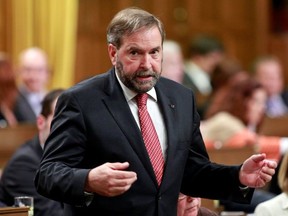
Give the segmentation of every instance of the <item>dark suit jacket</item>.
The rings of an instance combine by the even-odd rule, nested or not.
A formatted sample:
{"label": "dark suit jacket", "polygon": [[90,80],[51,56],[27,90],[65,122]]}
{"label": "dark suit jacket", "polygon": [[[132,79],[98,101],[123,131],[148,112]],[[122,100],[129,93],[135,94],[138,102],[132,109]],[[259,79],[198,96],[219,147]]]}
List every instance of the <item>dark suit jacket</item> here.
{"label": "dark suit jacket", "polygon": [[[195,197],[207,197],[215,199],[229,198],[240,201],[245,200],[239,189],[239,172],[240,166],[223,166],[212,164],[209,160],[199,129],[200,120],[196,110],[192,91],[170,80],[161,78],[155,87],[166,127],[168,144],[166,165],[161,186],[158,188],[156,179],[138,127],[124,96],[113,70],[107,73],[94,77],[79,84],[64,93],[59,97],[51,130],[51,134],[47,140],[40,168],[37,173],[35,183],[39,193],[54,199],[63,201],[69,205],[65,206],[66,215],[83,215],[87,216],[98,215],[165,216],[176,215],[176,209],[179,191]],[[137,172],[137,180],[127,192],[122,195],[110,198],[95,194],[92,203],[85,208],[84,186],[89,170],[106,162],[126,162],[130,163],[129,170]],[[251,198],[251,193],[246,197],[246,201]]]}
{"label": "dark suit jacket", "polygon": [[19,122],[31,123],[35,123],[36,121],[36,116],[33,110],[28,102],[26,98],[20,90],[19,93],[19,94],[16,100],[15,106],[14,108],[14,112],[16,117]]}
{"label": "dark suit jacket", "polygon": [[34,180],[35,174],[40,162],[43,152],[39,142],[38,135],[34,139],[29,141],[20,147],[12,157],[5,168],[2,175],[0,183],[0,201],[5,203],[9,206],[14,205],[14,196],[23,196],[25,195],[34,197],[34,216],[63,216],[63,208],[61,204],[55,201],[46,198],[37,193],[36,189],[34,185]]}

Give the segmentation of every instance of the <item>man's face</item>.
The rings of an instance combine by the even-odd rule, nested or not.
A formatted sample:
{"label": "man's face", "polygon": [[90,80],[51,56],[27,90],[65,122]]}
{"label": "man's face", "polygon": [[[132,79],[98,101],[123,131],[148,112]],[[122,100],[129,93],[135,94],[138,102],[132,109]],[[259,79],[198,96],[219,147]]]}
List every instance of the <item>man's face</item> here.
{"label": "man's face", "polygon": [[121,42],[121,46],[118,50],[114,45],[110,44],[108,48],[109,53],[112,64],[116,67],[116,70],[122,82],[130,89],[138,93],[143,93],[149,91],[157,82],[161,74],[162,60],[162,40],[161,35],[157,27],[147,29],[143,28],[136,32],[128,36],[124,36]]}
{"label": "man's face", "polygon": [[280,94],[283,90],[283,81],[282,70],[281,66],[278,62],[272,61],[268,61],[262,63],[258,65],[256,72],[257,77],[260,82],[264,87],[270,96],[272,96]]}
{"label": "man's face", "polygon": [[20,77],[24,84],[30,92],[40,92],[45,90],[48,82],[49,76],[48,68],[46,59],[41,55],[36,53],[30,53],[32,54],[27,54],[24,58],[23,56],[22,62],[20,68]]}

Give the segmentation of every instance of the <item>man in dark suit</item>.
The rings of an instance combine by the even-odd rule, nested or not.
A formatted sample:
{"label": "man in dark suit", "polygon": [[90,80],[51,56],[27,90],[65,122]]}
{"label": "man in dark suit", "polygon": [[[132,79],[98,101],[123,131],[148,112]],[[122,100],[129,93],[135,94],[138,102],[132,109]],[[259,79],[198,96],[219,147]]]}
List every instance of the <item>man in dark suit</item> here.
{"label": "man in dark suit", "polygon": [[[161,21],[151,14],[140,9],[129,8],[119,12],[113,19],[108,27],[107,39],[109,56],[114,67],[106,73],[89,79],[73,87],[62,94],[57,102],[54,120],[52,121],[51,132],[46,142],[43,156],[40,167],[36,175],[35,182],[38,192],[45,196],[65,203],[65,215],[69,216],[78,215],[90,216],[94,215],[173,216],[177,215],[177,202],[179,192],[196,197],[205,197],[215,199],[231,199],[248,203],[254,190],[244,186],[262,187],[269,181],[275,170],[276,163],[265,159],[265,154],[253,155],[240,166],[226,166],[210,163],[199,129],[200,120],[196,108],[192,91],[173,81],[160,77],[162,64],[162,45],[165,35]],[[144,147],[147,142],[141,114],[138,119],[138,111],[143,109],[142,104],[137,107],[135,96],[141,97],[143,93],[147,93],[149,97],[147,103],[148,110],[156,130],[161,147],[162,155],[149,159],[151,152]],[[154,169],[154,158],[162,162],[163,157],[165,162],[164,170],[159,166]],[[155,152],[160,145],[152,147]],[[154,128],[149,128],[152,137]]]}
{"label": "man in dark suit", "polygon": [[6,205],[11,206],[14,204],[14,197],[19,196],[30,196],[34,197],[34,216],[63,216],[63,208],[61,203],[52,200],[38,194],[34,185],[34,178],[40,162],[43,152],[44,143],[50,131],[50,125],[53,117],[56,100],[63,90],[59,89],[58,90],[54,90],[47,94],[43,102],[43,107],[41,113],[37,118],[37,125],[39,132],[33,139],[28,141],[19,148],[12,157],[5,168],[0,181],[0,202],[6,203]]}
{"label": "man in dark suit", "polygon": [[22,51],[19,56],[19,62],[18,71],[20,83],[19,90],[19,95],[16,101],[15,108],[14,112],[16,113],[17,117],[20,122],[26,122],[35,123],[38,115],[40,114],[42,101],[47,92],[47,86],[49,82],[50,78],[50,72],[48,63],[48,59],[46,53],[41,49],[37,47],[31,47]]}

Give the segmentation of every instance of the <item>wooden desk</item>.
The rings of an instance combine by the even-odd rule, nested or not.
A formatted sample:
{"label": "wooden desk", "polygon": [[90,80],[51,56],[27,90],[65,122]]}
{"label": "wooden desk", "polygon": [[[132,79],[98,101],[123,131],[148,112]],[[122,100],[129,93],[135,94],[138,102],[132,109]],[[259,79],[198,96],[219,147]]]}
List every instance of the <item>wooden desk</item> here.
{"label": "wooden desk", "polygon": [[239,165],[241,164],[248,158],[252,155],[256,153],[253,146],[246,146],[242,148],[237,148],[225,147],[218,149],[211,149],[207,150],[211,161],[214,162],[227,165]]}
{"label": "wooden desk", "polygon": [[4,207],[0,208],[0,216],[28,216],[28,213],[29,207]]}
{"label": "wooden desk", "polygon": [[1,128],[0,131],[0,168],[3,168],[12,155],[15,151],[21,145],[26,141],[30,139],[35,135],[37,134],[37,129],[36,125],[32,124],[20,124],[19,126],[13,127]]}
{"label": "wooden desk", "polygon": [[288,137],[288,115],[284,116],[275,118],[265,117],[259,130],[259,134],[271,136],[273,136]]}

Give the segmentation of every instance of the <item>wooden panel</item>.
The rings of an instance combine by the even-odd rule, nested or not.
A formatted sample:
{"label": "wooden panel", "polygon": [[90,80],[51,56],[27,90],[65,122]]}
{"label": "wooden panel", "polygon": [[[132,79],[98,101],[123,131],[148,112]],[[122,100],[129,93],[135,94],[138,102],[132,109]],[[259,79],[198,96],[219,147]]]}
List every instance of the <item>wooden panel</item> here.
{"label": "wooden panel", "polygon": [[4,208],[0,208],[0,215],[3,216],[28,216],[28,213],[29,207],[2,207]]}
{"label": "wooden panel", "polygon": [[12,57],[11,53],[12,49],[11,39],[12,37],[11,26],[11,18],[10,20],[11,14],[11,1],[4,0],[0,0],[0,52],[4,52],[9,53]]}
{"label": "wooden panel", "polygon": [[7,128],[0,129],[0,168],[3,168],[15,151],[21,145],[26,141],[30,139],[37,134],[37,128],[35,125],[31,124],[22,124],[15,127]]}
{"label": "wooden panel", "polygon": [[237,1],[221,0],[217,1],[203,0],[193,0],[191,1],[187,1],[187,9],[192,12],[189,14],[188,21],[190,28],[189,32],[190,36],[200,33],[205,33],[217,36],[223,41],[228,55],[235,57],[240,60],[245,67],[248,68],[253,60],[261,53],[265,53],[267,51],[268,31],[268,17],[269,13],[267,0],[261,1],[251,1],[247,0]]}
{"label": "wooden panel", "polygon": [[288,63],[287,59],[288,53],[288,35],[286,34],[271,34],[269,38],[269,53],[278,56],[283,66],[284,80],[286,84],[287,87],[288,85]]}

